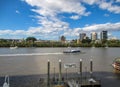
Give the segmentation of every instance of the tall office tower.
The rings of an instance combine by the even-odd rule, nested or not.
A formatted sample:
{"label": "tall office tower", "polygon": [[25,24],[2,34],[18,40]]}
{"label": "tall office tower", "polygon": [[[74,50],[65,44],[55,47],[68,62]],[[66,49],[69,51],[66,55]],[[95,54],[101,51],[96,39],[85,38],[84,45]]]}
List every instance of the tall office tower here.
{"label": "tall office tower", "polygon": [[96,32],[92,32],[91,35],[91,40],[97,40],[97,33]]}
{"label": "tall office tower", "polygon": [[102,31],[100,34],[101,40],[107,40],[108,36],[107,35],[107,31]]}
{"label": "tall office tower", "polygon": [[80,33],[80,40],[82,40],[86,38],[86,33]]}

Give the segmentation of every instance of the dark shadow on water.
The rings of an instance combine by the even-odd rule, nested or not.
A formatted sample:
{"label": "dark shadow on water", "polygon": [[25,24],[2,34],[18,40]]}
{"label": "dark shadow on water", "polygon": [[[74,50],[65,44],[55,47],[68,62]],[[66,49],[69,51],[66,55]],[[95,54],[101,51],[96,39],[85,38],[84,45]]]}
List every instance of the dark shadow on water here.
{"label": "dark shadow on water", "polygon": [[[102,86],[103,87],[119,87],[120,85],[120,73],[116,73],[104,72],[99,72],[101,73],[96,73],[96,75],[99,79],[100,78]],[[98,76],[98,74],[99,74],[99,75]]]}
{"label": "dark shadow on water", "polygon": [[[41,74],[43,75],[29,75],[15,76],[10,76],[10,87],[42,87],[46,87],[45,85],[43,86],[42,83],[42,82],[46,82],[47,78],[47,75],[45,74]],[[101,81],[101,87],[119,87],[120,85],[120,73],[116,73],[112,72],[114,73],[108,72],[94,72],[93,75],[95,77],[99,80]],[[73,73],[69,73],[68,76],[68,78],[72,78],[76,79],[74,78],[79,78],[79,74]],[[0,87],[3,85],[4,81],[4,77],[0,77]],[[89,73],[84,72],[83,75],[83,77],[87,76],[88,78],[89,74]],[[66,77],[66,73],[63,74],[64,80]],[[51,79],[53,78],[53,74],[51,74]],[[58,74],[56,74],[56,79],[58,78]]]}

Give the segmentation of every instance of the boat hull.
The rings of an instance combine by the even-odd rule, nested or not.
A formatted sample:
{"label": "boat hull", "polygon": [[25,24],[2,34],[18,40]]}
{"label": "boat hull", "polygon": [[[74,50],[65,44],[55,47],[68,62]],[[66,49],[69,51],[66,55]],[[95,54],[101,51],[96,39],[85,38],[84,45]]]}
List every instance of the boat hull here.
{"label": "boat hull", "polygon": [[119,58],[115,59],[115,60],[112,65],[114,69],[118,70],[119,72],[120,70],[120,58]]}
{"label": "boat hull", "polygon": [[120,66],[116,65],[117,64],[112,64],[113,68],[119,71],[120,71]]}
{"label": "boat hull", "polygon": [[16,46],[14,47],[10,47],[10,49],[17,49],[19,47]]}
{"label": "boat hull", "polygon": [[82,51],[78,50],[66,50],[68,51],[63,51],[63,53],[80,53]]}

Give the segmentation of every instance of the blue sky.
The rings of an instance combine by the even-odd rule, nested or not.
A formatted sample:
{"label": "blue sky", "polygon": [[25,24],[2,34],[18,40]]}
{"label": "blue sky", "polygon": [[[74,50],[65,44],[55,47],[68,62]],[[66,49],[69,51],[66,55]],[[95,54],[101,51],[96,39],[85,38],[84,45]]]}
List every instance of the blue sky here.
{"label": "blue sky", "polygon": [[37,38],[37,39],[52,40],[58,40],[60,36],[64,35],[67,39],[78,39],[79,37],[79,33],[85,32],[89,37],[91,32],[96,32],[99,34],[103,30],[107,30],[108,32],[109,39],[112,38],[116,38],[120,39],[120,0],[0,0],[0,38],[5,38],[9,39],[12,38],[16,38],[20,39],[25,38],[29,36],[33,36]]}

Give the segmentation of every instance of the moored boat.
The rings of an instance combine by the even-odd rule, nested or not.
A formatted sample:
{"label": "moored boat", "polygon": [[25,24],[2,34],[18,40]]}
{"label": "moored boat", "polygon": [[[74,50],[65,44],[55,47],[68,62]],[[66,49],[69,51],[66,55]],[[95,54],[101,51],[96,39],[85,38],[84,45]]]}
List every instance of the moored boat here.
{"label": "moored boat", "polygon": [[120,71],[120,58],[116,58],[113,63],[112,65],[115,69]]}
{"label": "moored boat", "polygon": [[10,49],[17,49],[19,47],[17,46],[13,47],[10,47]]}

